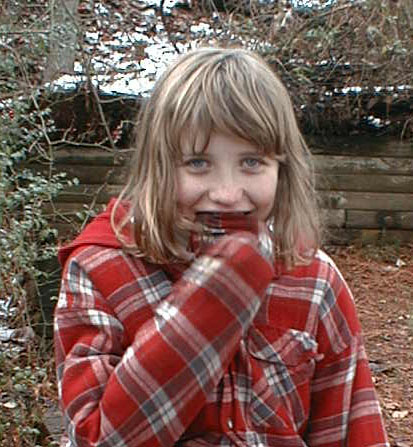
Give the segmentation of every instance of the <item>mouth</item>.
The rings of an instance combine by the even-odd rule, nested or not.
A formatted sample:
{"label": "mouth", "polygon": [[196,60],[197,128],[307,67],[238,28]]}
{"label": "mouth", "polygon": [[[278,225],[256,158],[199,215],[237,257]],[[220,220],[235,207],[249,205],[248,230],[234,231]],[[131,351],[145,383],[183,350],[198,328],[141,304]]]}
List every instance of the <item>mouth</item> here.
{"label": "mouth", "polygon": [[196,216],[210,215],[221,215],[236,216],[245,215],[245,216],[253,214],[253,210],[249,210],[245,211],[241,210],[237,211],[227,211],[213,210],[209,210],[207,211],[198,211],[196,212]]}

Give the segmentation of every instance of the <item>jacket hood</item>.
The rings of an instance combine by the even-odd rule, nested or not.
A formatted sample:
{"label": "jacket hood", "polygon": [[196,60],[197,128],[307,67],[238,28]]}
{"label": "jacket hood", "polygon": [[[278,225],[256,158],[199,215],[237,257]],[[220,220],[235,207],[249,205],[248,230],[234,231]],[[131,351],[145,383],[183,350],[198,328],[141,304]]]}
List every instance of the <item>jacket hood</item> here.
{"label": "jacket hood", "polygon": [[[58,259],[62,267],[63,267],[71,253],[80,247],[88,245],[96,245],[108,248],[120,248],[123,246],[116,236],[111,226],[110,217],[113,209],[116,202],[116,198],[112,198],[103,212],[95,217],[73,241],[67,245],[61,247],[58,252]],[[116,220],[122,220],[127,211],[125,204],[120,203],[117,209],[116,216]]]}

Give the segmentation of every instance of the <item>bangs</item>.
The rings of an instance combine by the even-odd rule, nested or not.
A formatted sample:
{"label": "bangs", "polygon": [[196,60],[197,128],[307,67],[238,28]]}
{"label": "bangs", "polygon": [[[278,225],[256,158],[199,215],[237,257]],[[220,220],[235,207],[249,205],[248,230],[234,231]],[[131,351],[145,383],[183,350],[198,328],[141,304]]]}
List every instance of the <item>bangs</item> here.
{"label": "bangs", "polygon": [[[116,223],[112,212],[111,222],[117,236],[126,251],[155,263],[184,262],[193,260],[193,253],[188,251],[188,236],[195,226],[179,212],[177,201],[177,166],[181,165],[183,153],[201,153],[206,150],[213,132],[243,139],[254,145],[259,152],[282,163],[273,209],[270,215],[273,225],[273,238],[276,251],[289,268],[307,261],[307,248],[316,249],[320,243],[320,224],[314,186],[314,175],[311,160],[311,154],[298,128],[290,98],[281,81],[262,58],[246,50],[235,49],[203,48],[181,55],[176,64],[170,66],[157,81],[150,97],[139,113],[134,155],[131,161],[129,178],[118,199],[118,204],[124,200],[131,204],[123,222]],[[132,240],[124,238],[124,230],[130,226],[133,235]]]}
{"label": "bangs", "polygon": [[272,72],[261,64],[257,65],[259,73],[251,73],[251,60],[256,64],[255,58],[242,52],[241,56],[230,54],[217,60],[211,55],[209,60],[192,72],[188,79],[178,86],[169,105],[173,112],[170,116],[170,132],[168,140],[174,155],[182,156],[183,146],[190,147],[192,152],[197,153],[204,151],[213,132],[233,135],[253,143],[259,152],[283,162],[285,158],[283,135],[285,135],[286,119],[283,114],[284,107],[280,107],[280,103],[284,103],[286,94],[278,80]]}

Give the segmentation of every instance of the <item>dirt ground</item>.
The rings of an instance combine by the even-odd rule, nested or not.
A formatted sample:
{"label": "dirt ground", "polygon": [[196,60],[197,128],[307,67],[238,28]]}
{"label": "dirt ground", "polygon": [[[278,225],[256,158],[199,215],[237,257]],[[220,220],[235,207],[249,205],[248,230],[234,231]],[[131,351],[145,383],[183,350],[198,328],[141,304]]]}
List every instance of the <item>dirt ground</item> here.
{"label": "dirt ground", "polygon": [[327,247],[327,251],[333,258],[345,277],[353,292],[364,332],[366,345],[374,380],[381,404],[392,447],[413,447],[413,245],[400,248],[396,246],[376,247]]}

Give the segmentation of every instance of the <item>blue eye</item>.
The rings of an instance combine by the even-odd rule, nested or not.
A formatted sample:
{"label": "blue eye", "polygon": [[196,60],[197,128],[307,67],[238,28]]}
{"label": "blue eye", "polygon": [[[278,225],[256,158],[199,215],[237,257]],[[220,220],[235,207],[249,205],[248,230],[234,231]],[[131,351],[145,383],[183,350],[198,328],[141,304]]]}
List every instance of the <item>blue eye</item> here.
{"label": "blue eye", "polygon": [[195,158],[187,160],[185,164],[189,167],[193,169],[198,170],[206,169],[208,166],[208,161],[204,159],[200,158]]}
{"label": "blue eye", "polygon": [[260,167],[262,163],[262,160],[258,158],[254,158],[248,157],[250,158],[244,158],[246,159],[242,160],[242,163],[245,168],[252,169]]}

